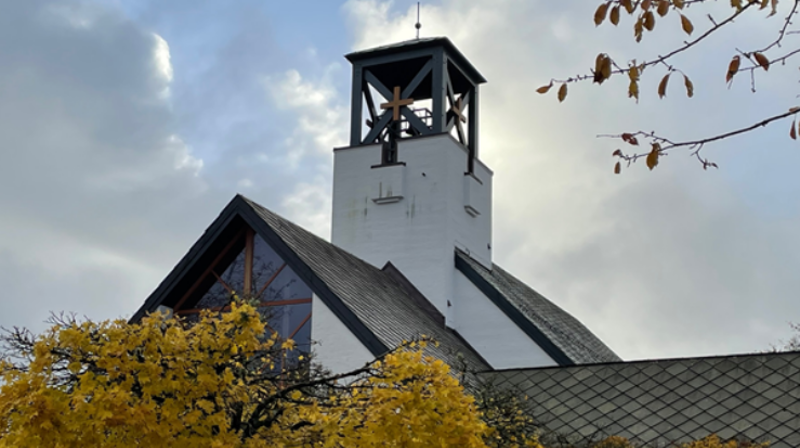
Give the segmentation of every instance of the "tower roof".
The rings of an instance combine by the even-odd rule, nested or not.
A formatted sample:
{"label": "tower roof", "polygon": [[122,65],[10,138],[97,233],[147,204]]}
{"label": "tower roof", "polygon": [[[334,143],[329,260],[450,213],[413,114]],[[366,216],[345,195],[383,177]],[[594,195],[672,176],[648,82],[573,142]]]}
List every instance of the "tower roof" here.
{"label": "tower roof", "polygon": [[409,40],[350,53],[344,56],[352,63],[375,59],[380,57],[397,55],[410,52],[417,50],[427,49],[437,47],[443,47],[451,59],[477,84],[485,83],[487,81],[469,61],[447,37],[432,37]]}

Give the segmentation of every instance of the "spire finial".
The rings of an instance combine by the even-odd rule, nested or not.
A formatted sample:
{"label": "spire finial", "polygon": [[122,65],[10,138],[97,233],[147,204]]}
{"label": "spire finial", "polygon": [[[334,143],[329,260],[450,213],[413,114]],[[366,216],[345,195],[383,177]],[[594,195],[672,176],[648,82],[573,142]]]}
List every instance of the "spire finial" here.
{"label": "spire finial", "polygon": [[417,2],[417,21],[415,25],[416,31],[416,39],[419,40],[420,36],[420,30],[422,26],[420,20],[420,2]]}

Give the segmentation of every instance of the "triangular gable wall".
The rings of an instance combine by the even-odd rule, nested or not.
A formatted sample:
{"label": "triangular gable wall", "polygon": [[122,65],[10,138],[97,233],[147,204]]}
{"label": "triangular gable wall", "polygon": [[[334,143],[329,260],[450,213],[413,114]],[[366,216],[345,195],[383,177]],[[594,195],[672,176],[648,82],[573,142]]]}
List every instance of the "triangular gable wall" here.
{"label": "triangular gable wall", "polygon": [[271,305],[296,308],[291,310],[295,316],[284,318],[286,336],[310,329],[310,314],[303,314],[299,307],[310,307],[310,293],[315,294],[373,355],[378,356],[389,350],[283,241],[253,210],[241,196],[237,195],[130,320],[134,322],[163,305],[174,309],[177,314],[190,315],[197,312],[198,308],[219,308],[221,303],[215,297],[224,297],[232,291],[242,292],[246,296],[262,296],[264,308]]}

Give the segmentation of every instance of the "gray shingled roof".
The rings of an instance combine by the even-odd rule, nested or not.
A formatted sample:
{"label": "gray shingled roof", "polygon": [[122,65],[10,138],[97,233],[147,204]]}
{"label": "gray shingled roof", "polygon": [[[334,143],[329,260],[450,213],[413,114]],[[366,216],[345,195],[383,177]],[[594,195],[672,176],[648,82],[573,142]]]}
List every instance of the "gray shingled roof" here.
{"label": "gray shingled roof", "polygon": [[548,430],[574,438],[600,438],[610,435],[619,435],[649,446],[660,446],[700,439],[714,433],[726,440],[733,438],[759,442],[770,441],[770,448],[800,447],[800,352],[625,362],[565,367],[510,370],[484,373],[480,376],[502,387],[514,388],[534,402],[534,415]]}
{"label": "gray shingled roof", "polygon": [[[486,282],[538,329],[540,333],[571,361],[569,364],[584,364],[622,361],[617,355],[578,320],[500,267],[494,264],[492,270],[487,269],[464,253],[457,250],[456,256],[463,261]],[[542,347],[541,341],[535,341]]]}
{"label": "gray shingled roof", "polygon": [[256,213],[298,256],[387,348],[396,347],[404,341],[420,335],[432,336],[441,343],[439,347],[429,346],[429,353],[455,367],[462,363],[460,357],[470,369],[485,370],[490,368],[475,351],[451,330],[446,328],[432,316],[415,304],[414,300],[401,284],[385,272],[342,249],[322,239],[254,202],[245,198],[246,202]]}

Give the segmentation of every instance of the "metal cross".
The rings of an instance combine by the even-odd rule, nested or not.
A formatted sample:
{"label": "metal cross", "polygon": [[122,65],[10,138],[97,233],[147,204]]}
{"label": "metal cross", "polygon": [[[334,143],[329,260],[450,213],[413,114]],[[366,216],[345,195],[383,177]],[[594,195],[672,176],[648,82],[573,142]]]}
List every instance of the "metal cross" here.
{"label": "metal cross", "polygon": [[396,121],[400,120],[400,109],[402,106],[406,106],[410,105],[414,103],[414,98],[401,99],[401,89],[399,86],[395,86],[394,88],[392,101],[386,103],[382,103],[380,107],[385,110],[393,109],[393,120]]}

